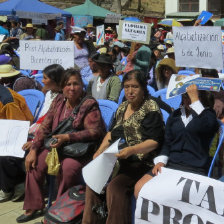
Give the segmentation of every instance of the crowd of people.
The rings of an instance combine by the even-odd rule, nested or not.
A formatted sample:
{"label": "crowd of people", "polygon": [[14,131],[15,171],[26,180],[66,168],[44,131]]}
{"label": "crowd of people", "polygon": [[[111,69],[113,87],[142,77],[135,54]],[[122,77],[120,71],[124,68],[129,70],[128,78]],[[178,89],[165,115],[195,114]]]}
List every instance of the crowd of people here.
{"label": "crowd of people", "polygon": [[[86,185],[85,205],[82,224],[98,224],[102,222],[102,216],[97,212],[102,205],[106,203],[107,215],[104,221],[108,224],[131,224],[131,202],[133,194],[137,197],[143,185],[159,173],[164,166],[173,169],[199,174],[206,175],[210,164],[209,147],[219,127],[218,119],[223,120],[224,112],[224,97],[223,90],[217,93],[199,91],[196,85],[187,86],[186,93],[182,95],[182,101],[179,109],[175,110],[160,99],[150,95],[147,88],[149,84],[155,91],[167,88],[172,74],[178,74],[178,71],[187,68],[178,68],[175,63],[174,49],[172,37],[172,29],[164,28],[153,29],[150,44],[124,42],[118,40],[116,31],[111,27],[106,28],[105,42],[104,46],[97,46],[94,27],[90,24],[83,28],[73,28],[69,37],[65,32],[63,22],[59,22],[55,28],[55,35],[53,39],[58,41],[69,40],[74,41],[74,68],[64,69],[63,65],[53,64],[48,66],[42,71],[43,77],[42,82],[44,86],[37,82],[34,78],[37,71],[33,71],[29,76],[25,75],[20,71],[19,56],[16,51],[19,46],[19,40],[50,39],[44,24],[35,30],[33,24],[27,23],[23,31],[18,22],[12,20],[10,30],[6,22],[0,22],[0,34],[4,34],[5,38],[0,45],[0,119],[29,120],[31,124],[27,141],[22,147],[26,153],[23,159],[10,156],[0,156],[0,202],[11,200],[15,202],[24,198],[24,213],[17,218],[17,223],[23,223],[31,220],[44,210],[45,206],[44,195],[44,188],[47,171],[46,157],[49,151],[45,146],[45,138],[57,128],[61,122],[73,116],[72,126],[75,132],[58,134],[53,136],[56,140],[50,147],[58,148],[72,142],[94,142],[96,148],[81,158],[71,158],[59,154],[60,164],[60,170],[57,179],[57,199],[72,186],[84,184],[81,171],[84,166],[105,151],[112,143],[121,138],[123,143],[119,145],[118,161],[115,168],[116,172],[107,184],[104,194],[98,194]],[[25,89],[36,89],[45,93],[45,102],[36,123],[24,99],[18,92]],[[112,125],[107,133],[97,100],[102,99],[118,102],[123,88],[124,97],[116,112]],[[214,69],[200,69],[191,69],[192,73],[199,72],[202,77],[218,78],[218,71]],[[166,110],[170,115],[165,125],[161,109]],[[80,107],[77,113],[73,113],[76,107]]]}

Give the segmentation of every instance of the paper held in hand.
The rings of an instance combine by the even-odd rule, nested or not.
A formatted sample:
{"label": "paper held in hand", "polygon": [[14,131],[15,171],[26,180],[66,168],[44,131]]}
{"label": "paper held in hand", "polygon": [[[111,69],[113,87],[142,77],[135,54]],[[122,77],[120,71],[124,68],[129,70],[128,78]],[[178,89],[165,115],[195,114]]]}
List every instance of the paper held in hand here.
{"label": "paper held in hand", "polygon": [[100,194],[107,182],[112,173],[115,164],[118,158],[114,155],[119,152],[118,150],[118,146],[120,139],[119,139],[115,142],[101,154],[83,168],[82,171],[83,176],[84,180],[89,187],[94,191],[99,194]]}
{"label": "paper held in hand", "polygon": [[188,76],[173,74],[170,79],[167,90],[166,98],[168,99],[182,94],[186,92],[186,88],[191,85],[193,84],[197,85],[198,90],[216,91],[220,91],[220,89],[222,81],[221,79],[211,78],[204,78],[199,76],[201,75],[194,75]]}
{"label": "paper held in hand", "polygon": [[1,134],[0,141],[0,156],[10,156],[22,158],[24,157],[25,151],[22,150],[22,147],[27,141],[28,134],[30,123],[29,121],[9,120],[0,119]]}

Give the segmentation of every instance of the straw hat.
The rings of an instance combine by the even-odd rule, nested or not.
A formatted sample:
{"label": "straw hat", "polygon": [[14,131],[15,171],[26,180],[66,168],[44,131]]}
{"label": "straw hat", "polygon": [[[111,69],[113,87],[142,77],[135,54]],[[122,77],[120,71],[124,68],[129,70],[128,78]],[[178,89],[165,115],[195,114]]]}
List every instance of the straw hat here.
{"label": "straw hat", "polygon": [[165,44],[173,45],[173,41],[169,39],[168,38],[165,42]]}
{"label": "straw hat", "polygon": [[95,27],[91,24],[87,24],[89,25],[85,26],[85,28],[93,28]]}
{"label": "straw hat", "polygon": [[34,24],[29,23],[27,25],[26,23],[26,28],[34,28],[33,25]]}
{"label": "straw hat", "polygon": [[5,64],[4,65],[0,65],[0,78],[12,77],[17,75],[20,74],[20,71],[15,70],[12,66],[13,65]]}
{"label": "straw hat", "polygon": [[83,32],[87,33],[86,32],[86,30],[82,28],[75,26],[71,26],[71,34],[79,34]]}
{"label": "straw hat", "polygon": [[171,47],[170,49],[169,47],[166,53],[166,54],[170,54],[175,52],[174,49],[174,47]]}

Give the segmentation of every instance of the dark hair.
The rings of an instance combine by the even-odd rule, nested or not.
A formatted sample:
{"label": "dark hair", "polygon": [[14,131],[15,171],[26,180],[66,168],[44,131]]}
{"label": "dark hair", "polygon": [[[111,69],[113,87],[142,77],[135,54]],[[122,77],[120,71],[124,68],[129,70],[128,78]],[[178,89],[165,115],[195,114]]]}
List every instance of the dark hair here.
{"label": "dark hair", "polygon": [[201,69],[202,78],[203,77],[218,78],[219,78],[218,71],[215,69]]}
{"label": "dark hair", "polygon": [[213,109],[214,105],[214,97],[212,92],[203,90],[199,90],[199,98],[202,104],[205,108],[208,108]]}
{"label": "dark hair", "polygon": [[136,79],[137,83],[138,82],[142,89],[143,89],[145,98],[149,97],[149,93],[147,87],[147,80],[143,72],[144,71],[138,70],[133,70],[131,71],[130,71],[124,75],[122,82],[122,88],[124,88],[124,83],[127,81],[131,80],[132,78]]}
{"label": "dark hair", "polygon": [[12,46],[8,43],[7,43],[3,45],[0,50],[1,54],[9,54],[11,56],[16,55],[17,56]]}
{"label": "dark hair", "polygon": [[14,20],[13,20],[10,22],[16,26],[18,25],[18,22]]}
{"label": "dark hair", "polygon": [[73,68],[68,68],[70,69],[65,70],[64,75],[61,82],[61,88],[64,88],[69,80],[71,76],[72,77],[73,76],[78,77],[78,78],[80,81],[82,85],[83,86],[84,86],[83,81],[81,76],[80,71]]}
{"label": "dark hair", "polygon": [[53,81],[59,86],[61,85],[61,82],[65,71],[63,67],[61,65],[57,64],[53,64],[51,65],[50,65],[44,68],[43,72],[47,77]]}

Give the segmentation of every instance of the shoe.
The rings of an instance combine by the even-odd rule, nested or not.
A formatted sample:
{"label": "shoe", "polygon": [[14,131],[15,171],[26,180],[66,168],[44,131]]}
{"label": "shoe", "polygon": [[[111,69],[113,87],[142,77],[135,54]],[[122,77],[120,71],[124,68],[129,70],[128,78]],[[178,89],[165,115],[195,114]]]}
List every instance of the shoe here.
{"label": "shoe", "polygon": [[7,193],[1,190],[0,191],[0,202],[4,202],[10,200],[12,196],[13,192],[11,192]]}
{"label": "shoe", "polygon": [[35,218],[35,216],[37,212],[38,211],[34,211],[33,213],[29,215],[23,214],[21,215],[16,219],[17,223],[24,223],[29,221]]}
{"label": "shoe", "polygon": [[25,190],[24,183],[22,183],[17,185],[16,184],[14,194],[11,200],[12,202],[16,202],[17,201],[23,197],[25,193]]}

